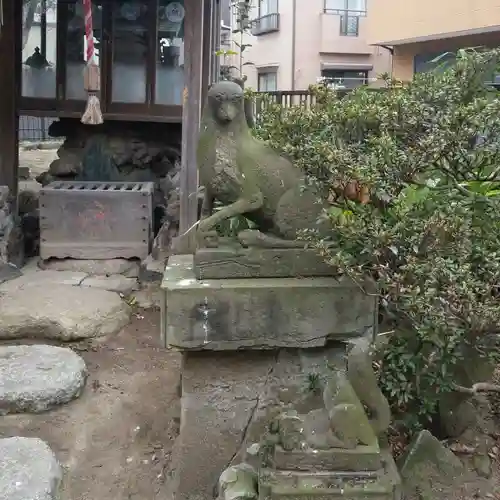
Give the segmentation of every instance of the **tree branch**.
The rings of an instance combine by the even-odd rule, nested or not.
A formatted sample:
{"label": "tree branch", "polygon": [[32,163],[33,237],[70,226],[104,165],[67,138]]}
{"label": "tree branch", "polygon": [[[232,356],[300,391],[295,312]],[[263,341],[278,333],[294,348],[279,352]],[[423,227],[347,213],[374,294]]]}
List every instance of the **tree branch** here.
{"label": "tree branch", "polygon": [[458,392],[471,395],[473,396],[479,394],[479,393],[496,392],[500,393],[500,385],[491,384],[487,383],[476,383],[470,388],[464,387],[453,383],[453,389]]}

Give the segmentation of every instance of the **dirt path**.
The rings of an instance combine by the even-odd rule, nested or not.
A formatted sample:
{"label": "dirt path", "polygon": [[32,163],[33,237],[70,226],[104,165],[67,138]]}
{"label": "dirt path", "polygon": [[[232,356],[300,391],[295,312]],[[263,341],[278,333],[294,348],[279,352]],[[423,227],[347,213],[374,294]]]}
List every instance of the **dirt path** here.
{"label": "dirt path", "polygon": [[180,358],[178,354],[159,348],[160,312],[143,312],[123,331],[104,345],[77,351],[85,358],[90,374],[84,394],[73,403],[41,415],[12,415],[0,419],[0,437],[20,436],[39,437],[51,446],[65,469],[62,500],[153,500],[163,498],[162,491],[170,460],[171,450],[179,426],[179,404],[177,393]]}

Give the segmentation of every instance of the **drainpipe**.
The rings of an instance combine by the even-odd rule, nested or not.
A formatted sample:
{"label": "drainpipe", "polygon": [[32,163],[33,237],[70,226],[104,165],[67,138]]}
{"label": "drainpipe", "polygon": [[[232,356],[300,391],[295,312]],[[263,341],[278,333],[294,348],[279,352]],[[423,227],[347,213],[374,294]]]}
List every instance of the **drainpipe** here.
{"label": "drainpipe", "polygon": [[293,0],[292,9],[293,7],[292,24],[292,50],[291,55],[292,59],[291,70],[291,90],[294,91],[295,89],[295,84],[296,62],[296,29],[297,19],[296,21],[297,15],[297,0]]}

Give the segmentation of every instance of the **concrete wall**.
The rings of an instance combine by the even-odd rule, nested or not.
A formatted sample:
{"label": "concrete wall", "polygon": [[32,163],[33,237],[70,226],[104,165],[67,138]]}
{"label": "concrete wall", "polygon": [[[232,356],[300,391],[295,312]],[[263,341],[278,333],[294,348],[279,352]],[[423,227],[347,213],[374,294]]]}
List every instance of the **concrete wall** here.
{"label": "concrete wall", "polygon": [[[272,33],[268,33],[258,36],[247,36],[245,42],[253,45],[245,51],[245,61],[251,62],[256,66],[246,66],[244,72],[248,78],[247,85],[257,89],[258,71],[277,71],[277,80],[278,90],[304,90],[321,76],[321,65],[340,65],[344,69],[352,69],[361,66],[370,67],[369,78],[375,78],[378,74],[391,70],[391,57],[389,51],[383,48],[370,46],[367,42],[368,21],[365,17],[360,18],[359,37],[340,36],[340,16],[323,12],[324,4],[323,0],[296,0],[295,52],[295,67],[293,63],[293,33],[294,29],[293,0],[279,0],[278,9],[280,17],[280,31]],[[257,1],[255,0],[250,19],[258,17]],[[371,14],[368,10],[368,19]]]}
{"label": "concrete wall", "polygon": [[370,14],[368,18],[368,30],[367,35],[369,43],[381,43],[390,44],[399,41],[423,37],[432,37],[441,38],[452,33],[479,30],[500,28],[500,0],[376,0],[369,3]]}

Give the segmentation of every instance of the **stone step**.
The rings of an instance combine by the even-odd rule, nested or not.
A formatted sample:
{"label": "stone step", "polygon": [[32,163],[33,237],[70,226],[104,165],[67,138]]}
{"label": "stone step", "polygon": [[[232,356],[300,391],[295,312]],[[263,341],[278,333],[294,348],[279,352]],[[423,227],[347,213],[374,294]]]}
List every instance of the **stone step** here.
{"label": "stone step", "polygon": [[87,370],[84,360],[71,349],[47,345],[0,346],[0,415],[25,412],[39,413],[68,402],[78,397],[84,388],[87,375]]}
{"label": "stone step", "polygon": [[58,496],[58,492],[62,477],[62,470],[54,454],[47,444],[38,438],[13,437],[0,440],[0,500],[55,500]]}

